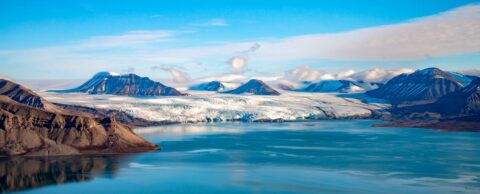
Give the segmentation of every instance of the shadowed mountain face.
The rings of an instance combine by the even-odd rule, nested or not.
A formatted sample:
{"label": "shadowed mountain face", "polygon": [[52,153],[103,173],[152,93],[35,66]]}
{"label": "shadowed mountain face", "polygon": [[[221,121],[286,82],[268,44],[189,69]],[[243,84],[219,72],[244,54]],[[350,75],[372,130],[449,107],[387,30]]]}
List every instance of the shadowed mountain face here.
{"label": "shadowed mountain face", "polygon": [[119,167],[126,156],[121,156],[112,155],[108,156],[80,156],[70,157],[66,156],[56,157],[26,157],[4,158],[0,158],[0,192],[9,192],[25,190],[45,186],[59,184],[63,184],[71,182],[82,182],[91,180],[98,176],[101,176],[109,178],[114,176]]}
{"label": "shadowed mountain face", "polygon": [[189,89],[193,90],[206,91],[222,91],[226,88],[225,87],[221,82],[217,81],[210,81],[212,82],[203,83],[190,87]]}
{"label": "shadowed mountain face", "polygon": [[225,92],[225,93],[236,94],[243,94],[248,93],[246,94],[261,95],[279,95],[281,94],[277,91],[273,89],[262,81],[260,80],[253,79],[235,89],[230,91]]}
{"label": "shadowed mountain face", "polygon": [[454,131],[480,131],[480,77],[478,79],[471,81],[469,85],[461,89],[441,97],[433,103],[394,108],[390,110],[396,119],[397,120],[389,123],[380,124],[377,126],[393,126],[412,127],[431,128],[444,129]]}
{"label": "shadowed mountain face", "polygon": [[184,94],[171,87],[166,86],[160,83],[161,82],[156,82],[146,77],[141,77],[135,74],[131,74],[121,75],[105,72],[98,73],[92,78],[80,86],[76,88],[67,90],[56,90],[56,92],[79,92],[91,94],[110,94],[114,95],[137,96],[179,96]]}
{"label": "shadowed mountain face", "polygon": [[0,97],[0,156],[29,155],[64,155],[88,153],[124,153],[150,151],[158,148],[158,146],[152,144],[137,135],[128,127],[119,123],[113,117],[99,118],[91,117],[82,112],[73,110],[66,110],[50,103],[31,91],[15,83],[5,80],[0,81],[9,83],[3,85],[0,89],[0,91],[7,91],[4,87],[15,88],[21,88],[11,91],[15,93],[25,93],[30,95],[30,98],[42,103],[46,108],[35,106],[31,106],[27,103],[21,103],[16,101],[15,95],[8,92],[4,92]]}
{"label": "shadowed mountain face", "polygon": [[457,91],[464,87],[462,82],[448,73],[436,68],[426,68],[428,69],[419,70],[411,74],[403,74],[393,78],[384,85],[377,89],[369,91],[366,93],[373,97],[386,99],[390,100],[394,104],[399,104],[403,102],[414,101],[433,101],[447,94]]}
{"label": "shadowed mountain face", "polygon": [[444,117],[454,117],[463,116],[480,115],[480,78],[475,80],[474,80],[467,86],[461,89],[441,97],[433,103],[422,105],[407,107],[394,110],[398,113],[403,115],[408,114],[419,112],[423,112],[436,113]]}
{"label": "shadowed mountain face", "polygon": [[459,90],[446,95],[437,100],[432,106],[440,112],[444,114],[458,114],[467,115],[476,114],[480,115],[480,78],[473,81],[466,87]]}

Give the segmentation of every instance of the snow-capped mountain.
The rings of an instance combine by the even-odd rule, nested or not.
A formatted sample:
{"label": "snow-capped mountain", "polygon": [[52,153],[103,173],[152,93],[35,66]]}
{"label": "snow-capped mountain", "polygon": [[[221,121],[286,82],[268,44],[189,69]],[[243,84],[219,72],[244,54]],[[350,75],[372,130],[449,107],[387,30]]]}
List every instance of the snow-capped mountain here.
{"label": "snow-capped mountain", "polygon": [[323,80],[316,83],[313,83],[309,85],[305,88],[300,90],[302,91],[309,92],[339,92],[344,93],[363,92],[374,89],[378,88],[377,84],[360,81],[340,80]]}
{"label": "snow-capped mountain", "polygon": [[225,90],[225,86],[222,82],[218,81],[213,81],[209,82],[203,83],[196,85],[192,86],[188,89],[192,90],[207,91],[221,91]]}
{"label": "snow-capped mountain", "polygon": [[[437,68],[426,68],[428,69],[418,70],[410,74],[402,74],[391,79],[385,85],[373,90],[367,92],[367,94],[373,97],[387,99],[391,101],[392,103],[397,104],[408,101],[417,101],[434,100],[447,94],[457,91],[464,87],[464,84],[460,80],[460,75],[451,76],[453,75],[449,72],[445,72]],[[461,77],[466,79],[466,76]]]}
{"label": "snow-capped mountain", "polygon": [[280,95],[280,93],[269,86],[262,81],[257,79],[254,79],[250,80],[246,83],[233,90],[231,90],[224,93],[237,94],[244,94],[244,93],[256,95]]}
{"label": "snow-capped mountain", "polygon": [[96,74],[89,80],[77,88],[66,90],[54,91],[57,92],[79,92],[91,94],[111,94],[115,95],[138,96],[174,96],[185,95],[171,87],[166,86],[159,82],[154,81],[146,77],[141,77],[135,74],[126,74],[122,75],[110,72],[101,72]]}

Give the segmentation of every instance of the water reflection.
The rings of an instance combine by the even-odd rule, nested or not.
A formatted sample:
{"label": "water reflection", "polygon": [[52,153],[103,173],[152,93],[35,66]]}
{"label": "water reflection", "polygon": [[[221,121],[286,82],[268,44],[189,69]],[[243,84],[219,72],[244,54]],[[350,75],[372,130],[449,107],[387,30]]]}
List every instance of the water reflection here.
{"label": "water reflection", "polygon": [[[161,151],[131,155],[127,158],[116,156],[86,156],[51,158],[26,158],[0,159],[1,192],[22,190],[49,185],[53,186],[25,191],[33,193],[98,193],[102,191],[109,193],[324,193],[478,193],[480,186],[480,133],[441,133],[430,130],[402,128],[371,128],[372,121],[327,121],[306,123],[225,123],[186,125],[173,125],[155,129],[150,133],[141,133],[145,138],[152,142],[162,145]],[[68,182],[83,182],[80,184],[62,184]]]}
{"label": "water reflection", "polygon": [[4,158],[0,158],[0,192],[7,192],[16,191],[52,185],[61,184],[72,182],[82,182],[92,180],[98,176],[109,178],[113,178],[121,165],[127,156],[110,155],[108,156],[72,156],[50,157],[26,157]]}

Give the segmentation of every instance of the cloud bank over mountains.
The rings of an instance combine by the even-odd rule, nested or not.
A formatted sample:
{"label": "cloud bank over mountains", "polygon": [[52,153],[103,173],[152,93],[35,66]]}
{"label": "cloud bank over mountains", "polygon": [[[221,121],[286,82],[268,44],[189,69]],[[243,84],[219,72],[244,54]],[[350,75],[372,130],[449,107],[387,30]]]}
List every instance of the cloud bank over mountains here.
{"label": "cloud bank over mountains", "polygon": [[362,71],[348,70],[337,72],[328,72],[312,67],[309,65],[301,65],[289,70],[282,75],[266,76],[249,76],[242,74],[234,73],[230,73],[213,76],[202,77],[191,81],[193,83],[201,83],[213,81],[230,82],[234,83],[245,82],[251,79],[259,79],[268,82],[280,83],[286,85],[298,86],[304,82],[316,82],[324,80],[359,80],[378,83],[383,83],[400,74],[408,74],[414,72],[414,70],[406,68],[394,69],[385,69],[375,68]]}
{"label": "cloud bank over mountains", "polygon": [[411,73],[415,70],[406,68],[396,69],[382,69],[378,68],[370,69],[358,72],[354,70],[347,70],[335,73],[331,73],[323,71],[313,68],[308,65],[303,65],[292,69],[287,72],[284,77],[285,79],[300,82],[306,81],[313,82],[324,80],[350,80],[348,79],[357,80],[361,80],[371,82],[385,82],[394,77],[401,74],[407,73]]}
{"label": "cloud bank over mountains", "polygon": [[262,43],[263,49],[258,52],[259,57],[264,59],[281,57],[282,59],[297,58],[324,58],[342,60],[411,60],[462,54],[476,52],[480,51],[480,16],[480,5],[472,5],[459,8],[436,15],[420,18],[403,23],[362,29],[347,32],[327,34],[317,34],[300,36],[287,38],[276,42]]}
{"label": "cloud bank over mountains", "polygon": [[[17,50],[0,50],[0,63],[5,70],[10,67],[17,66],[37,72],[46,74],[49,68],[67,72],[73,72],[87,76],[101,70],[114,70],[126,66],[135,68],[136,73],[147,74],[153,77],[149,67],[155,64],[170,64],[184,67],[189,70],[185,72],[177,69],[163,69],[173,76],[176,81],[185,82],[190,79],[184,75],[193,71],[200,72],[199,68],[207,69],[210,75],[230,73],[243,73],[250,69],[255,69],[262,64],[268,64],[270,69],[280,75],[285,69],[278,69],[274,64],[291,64],[290,68],[296,65],[306,64],[295,61],[308,59],[317,60],[377,61],[406,61],[467,54],[480,52],[480,5],[476,4],[453,9],[449,11],[396,24],[366,28],[345,32],[322,34],[310,34],[276,39],[245,41],[222,41],[205,44],[185,44],[182,34],[187,33],[201,33],[193,31],[188,32],[176,30],[138,30],[116,35],[97,36],[71,43],[40,48]],[[381,81],[400,72],[408,72],[408,69],[394,70],[384,70],[376,69],[359,72],[348,71],[335,74],[330,74],[315,70],[308,72],[299,67],[291,73],[294,79],[320,79],[350,77],[355,77],[377,81]],[[218,19],[202,23],[216,26],[227,26],[227,22]],[[9,72],[2,76],[18,77],[23,75],[19,72]],[[217,61],[226,61],[231,70],[216,67],[222,65]],[[200,61],[205,67],[189,66]]]}

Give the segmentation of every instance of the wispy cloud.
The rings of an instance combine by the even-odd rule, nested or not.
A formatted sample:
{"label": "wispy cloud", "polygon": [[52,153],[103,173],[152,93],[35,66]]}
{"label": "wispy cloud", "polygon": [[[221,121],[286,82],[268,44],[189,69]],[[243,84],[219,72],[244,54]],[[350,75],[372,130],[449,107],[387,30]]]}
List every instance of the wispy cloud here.
{"label": "wispy cloud", "polygon": [[215,18],[204,22],[193,24],[196,26],[209,26],[220,27],[229,26],[229,25],[226,20],[219,18]]}
{"label": "wispy cloud", "polygon": [[172,81],[176,83],[186,83],[190,82],[190,76],[184,71],[177,67],[172,66],[158,65],[153,65],[155,66],[151,66],[151,70],[161,70],[170,73],[170,74],[172,77]]}
{"label": "wispy cloud", "polygon": [[480,76],[480,68],[471,68],[473,69],[458,70],[455,72],[461,73],[467,75],[476,76]]}
{"label": "wispy cloud", "polygon": [[141,30],[143,31],[130,31],[126,33],[118,35],[106,36],[99,36],[93,37],[83,41],[78,42],[77,45],[74,46],[86,49],[87,48],[102,48],[121,47],[132,46],[136,45],[149,43],[150,44],[155,42],[162,41],[175,35],[174,31],[161,30],[147,31]]}

